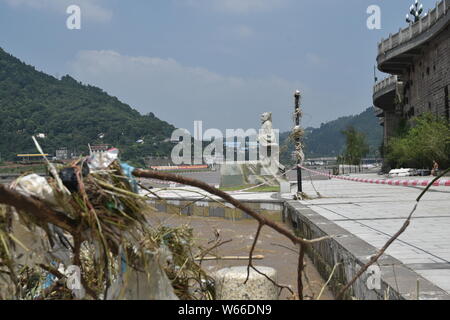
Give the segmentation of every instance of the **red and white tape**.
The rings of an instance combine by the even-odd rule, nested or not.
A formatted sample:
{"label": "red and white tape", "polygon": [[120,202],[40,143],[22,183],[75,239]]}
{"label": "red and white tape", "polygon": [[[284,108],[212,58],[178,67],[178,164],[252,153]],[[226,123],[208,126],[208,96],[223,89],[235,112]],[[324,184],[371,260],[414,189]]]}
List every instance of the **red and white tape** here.
{"label": "red and white tape", "polygon": [[179,185],[178,183],[169,181],[154,179],[145,178],[146,181],[149,182],[162,185],[175,185],[173,186]]}
{"label": "red and white tape", "polygon": [[[355,178],[349,177],[332,175],[303,167],[304,166],[298,166],[302,169],[320,175],[342,180],[365,183],[386,185],[399,186],[407,186],[405,187],[414,186],[428,186],[432,180],[400,180],[378,179]],[[441,180],[441,179],[433,183],[433,186],[443,186],[450,187],[450,180]]]}

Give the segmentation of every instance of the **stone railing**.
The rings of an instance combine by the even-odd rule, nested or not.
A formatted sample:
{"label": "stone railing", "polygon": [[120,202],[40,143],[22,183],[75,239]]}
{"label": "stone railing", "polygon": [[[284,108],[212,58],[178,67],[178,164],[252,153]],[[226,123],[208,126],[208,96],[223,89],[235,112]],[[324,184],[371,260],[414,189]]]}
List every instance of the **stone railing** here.
{"label": "stone railing", "polygon": [[383,90],[391,86],[394,86],[394,89],[398,81],[398,77],[396,75],[392,75],[378,82],[374,85],[373,91],[374,95]]}
{"label": "stone railing", "polygon": [[443,17],[446,15],[450,7],[450,0],[444,0],[437,2],[434,9],[429,10],[427,14],[421,18],[418,22],[410,23],[408,27],[404,29],[400,29],[398,33],[394,34],[395,35],[390,34],[389,38],[381,41],[378,45],[378,55],[383,54],[388,51],[398,46],[427,31],[434,25]]}

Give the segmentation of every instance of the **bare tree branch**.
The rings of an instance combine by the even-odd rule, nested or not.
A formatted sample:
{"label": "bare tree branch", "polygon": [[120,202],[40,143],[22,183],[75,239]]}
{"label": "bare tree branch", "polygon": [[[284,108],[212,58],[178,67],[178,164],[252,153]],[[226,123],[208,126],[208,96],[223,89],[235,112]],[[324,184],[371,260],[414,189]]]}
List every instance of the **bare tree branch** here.
{"label": "bare tree branch", "polygon": [[266,218],[241,202],[237,200],[227,193],[216,188],[204,182],[178,175],[147,170],[136,169],[132,172],[134,176],[138,177],[177,182],[181,184],[188,185],[199,188],[209,193],[217,196],[223,199],[237,208],[243,211],[256,220],[261,224],[269,227],[280,233],[288,238],[295,244],[311,244],[331,238],[329,237],[325,237],[317,239],[309,240],[297,237],[288,229]]}
{"label": "bare tree branch", "polygon": [[299,247],[298,267],[297,286],[298,284],[298,296],[299,300],[303,300],[304,299],[303,294],[303,283],[302,276],[304,269],[304,250],[305,252],[304,244],[300,244]]}
{"label": "bare tree branch", "polygon": [[51,209],[42,201],[29,197],[25,196],[18,192],[11,189],[4,185],[0,185],[0,203],[14,207],[18,210],[31,213],[43,223],[50,223],[63,229],[72,234],[76,233],[76,222],[67,216]]}

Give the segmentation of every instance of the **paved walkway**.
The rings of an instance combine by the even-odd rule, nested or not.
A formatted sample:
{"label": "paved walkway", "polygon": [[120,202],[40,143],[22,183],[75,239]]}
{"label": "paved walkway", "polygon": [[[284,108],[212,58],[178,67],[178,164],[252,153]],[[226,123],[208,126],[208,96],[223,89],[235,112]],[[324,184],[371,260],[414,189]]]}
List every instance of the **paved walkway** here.
{"label": "paved walkway", "polygon": [[[369,184],[335,179],[331,180],[326,179],[310,181],[308,174],[304,174],[303,190],[314,199],[300,202],[317,213],[377,248],[381,248],[391,236],[398,231],[415,205],[415,200],[424,188]],[[422,199],[408,229],[391,246],[386,253],[394,257],[419,274],[445,291],[450,293],[450,187],[432,187]],[[275,193],[232,192],[233,196],[241,200],[266,201],[277,201],[280,197]],[[199,198],[199,195],[188,191],[192,190],[201,191],[194,188],[185,187],[184,190],[167,190],[158,192],[162,197]],[[367,178],[381,178],[375,174],[362,174],[351,176]],[[292,200],[292,194],[284,194],[284,198]],[[420,179],[429,180],[430,177],[419,178],[411,177],[410,179]],[[406,176],[398,179],[408,179]],[[319,198],[317,192],[321,193]]]}
{"label": "paved walkway", "polygon": [[[317,197],[316,189],[322,197],[313,200],[301,201],[301,203],[377,248],[381,248],[391,236],[398,231],[413,208],[417,197],[424,188],[420,188],[367,184],[333,179],[313,181],[314,187],[310,181],[304,182],[303,188],[306,193],[313,197]],[[391,247],[386,252],[444,290],[450,293],[450,187],[433,187],[422,199],[409,227]],[[376,178],[376,175],[354,175],[358,177]]]}

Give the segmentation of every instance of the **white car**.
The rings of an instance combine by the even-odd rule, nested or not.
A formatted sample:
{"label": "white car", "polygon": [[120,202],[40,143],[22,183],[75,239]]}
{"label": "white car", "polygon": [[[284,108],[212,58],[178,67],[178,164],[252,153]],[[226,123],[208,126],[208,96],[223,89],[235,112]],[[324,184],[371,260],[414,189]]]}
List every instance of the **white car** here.
{"label": "white car", "polygon": [[399,169],[393,169],[389,172],[389,176],[392,177],[401,177],[412,176],[416,175],[416,170],[411,168],[403,168]]}

